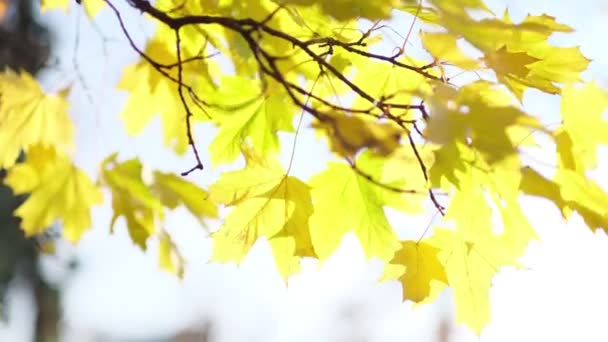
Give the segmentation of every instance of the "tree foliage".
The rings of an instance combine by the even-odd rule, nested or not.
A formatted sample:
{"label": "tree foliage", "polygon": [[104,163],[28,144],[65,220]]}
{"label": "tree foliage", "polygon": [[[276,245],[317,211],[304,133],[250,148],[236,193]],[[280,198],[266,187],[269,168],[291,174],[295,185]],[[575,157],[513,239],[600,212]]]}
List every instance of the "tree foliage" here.
{"label": "tree foliage", "polygon": [[[102,9],[113,13],[129,45],[141,60],[125,69],[118,88],[128,93],[128,100],[120,116],[129,134],[137,135],[157,114],[162,120],[164,143],[180,155],[190,150],[195,165],[179,175],[154,171],[152,177],[144,177],[139,159],[121,160],[116,153],[102,161],[96,182],[72,163],[74,125],[68,115],[67,91],[47,95],[27,72],[7,70],[0,77],[0,164],[9,170],[5,182],[16,193],[32,194],[15,212],[28,236],[44,232],[54,220],[62,221],[64,238],[76,242],[91,225],[90,210],[106,197],[114,212],[110,226],[118,219],[124,219],[133,242],[144,250],[150,237],[160,238],[160,266],[181,275],[181,256],[163,227],[164,212],[182,205],[203,224],[205,219],[218,217],[218,207],[231,208],[218,231],[213,234],[213,261],[240,263],[258,238],[265,238],[271,246],[279,272],[286,278],[299,270],[300,258],[328,259],[346,233],[356,234],[367,257],[385,262],[384,280],[400,280],[405,301],[430,302],[447,286],[454,290],[458,320],[478,332],[490,321],[489,291],[493,275],[503,266],[515,266],[535,234],[523,213],[519,199],[524,194],[546,198],[557,206],[565,218],[577,211],[592,229],[608,229],[607,194],[585,174],[596,166],[598,145],[607,144],[608,124],[601,115],[608,106],[608,93],[593,82],[583,82],[581,76],[589,62],[576,47],[555,46],[548,41],[553,34],[573,31],[549,15],[528,15],[523,21],[513,22],[507,13],[493,14],[481,0],[375,1],[353,0],[254,0],[232,1],[126,0],[132,9],[155,23],[156,32],[143,48],[135,43],[116,3],[121,0],[81,0],[91,19]],[[281,165],[276,156],[290,153],[292,146],[280,145],[279,131],[297,138],[303,129],[315,130],[333,157],[324,170],[307,180],[290,175],[291,165]],[[385,211],[387,207],[409,214],[420,214],[431,208],[443,218],[418,240],[401,240]],[[561,97],[560,124],[549,126],[521,106],[522,100],[529,88]],[[524,148],[535,145],[536,136],[543,136],[558,161],[554,174],[543,173],[522,161]],[[225,172],[207,189],[201,189],[186,178],[192,172],[231,163],[242,157],[246,162],[242,169]],[[423,22],[421,32],[399,32],[402,42],[390,53],[377,47],[387,39],[391,17]],[[208,146],[210,161],[203,161],[192,127],[207,124],[219,127]],[[67,8],[68,0],[42,0],[42,9]],[[412,52],[406,46],[413,35],[419,35],[422,51]],[[20,150],[28,153],[26,163],[16,164]],[[313,123],[302,126],[303,116]]]}

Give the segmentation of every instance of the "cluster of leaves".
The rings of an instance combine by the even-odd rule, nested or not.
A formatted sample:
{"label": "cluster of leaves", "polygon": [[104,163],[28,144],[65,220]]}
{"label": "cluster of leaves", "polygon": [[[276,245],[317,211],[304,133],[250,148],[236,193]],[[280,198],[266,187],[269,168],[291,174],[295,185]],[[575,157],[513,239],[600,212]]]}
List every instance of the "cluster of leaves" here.
{"label": "cluster of leaves", "polygon": [[[182,176],[203,168],[191,127],[207,121],[220,129],[208,147],[212,166],[230,163],[244,156],[245,168],[225,173],[205,191],[177,175],[155,172],[150,180],[142,176],[142,163],[136,159],[120,162],[114,154],[102,162],[97,183],[93,181],[70,160],[74,128],[67,114],[66,91],[53,95],[44,94],[29,74],[6,71],[0,78],[0,166],[9,169],[5,182],[17,193],[32,194],[16,212],[28,236],[44,231],[55,220],[61,220],[65,238],[76,242],[91,224],[90,207],[102,201],[101,187],[110,190],[114,221],[124,217],[132,240],[143,249],[150,235],[159,236],[162,266],[181,273],[180,258],[162,224],[165,209],[183,205],[198,218],[218,217],[217,206],[232,208],[213,237],[212,260],[240,262],[260,237],[269,241],[280,273],[286,278],[299,270],[300,258],[309,257],[324,261],[336,250],[346,232],[356,234],[366,255],[386,262],[384,279],[397,279],[403,284],[403,299],[429,303],[447,286],[454,290],[458,319],[478,332],[490,321],[489,290],[493,276],[501,266],[514,266],[535,234],[520,208],[519,197],[522,193],[546,198],[559,207],[565,218],[577,211],[592,229],[608,229],[607,194],[584,174],[596,166],[597,146],[606,143],[608,127],[601,114],[608,106],[608,94],[593,83],[578,84],[589,62],[576,47],[557,47],[547,41],[552,34],[572,31],[549,15],[532,15],[515,24],[507,13],[498,18],[481,0],[377,1],[355,0],[253,0],[231,1],[127,0],[130,5],[156,23],[156,33],[143,49],[136,45],[113,0],[82,0],[83,5],[92,18],[105,6],[115,15],[129,44],[142,60],[126,69],[118,87],[130,94],[121,117],[129,134],[138,134],[156,114],[162,119],[165,144],[181,155],[190,147],[196,164]],[[335,159],[323,171],[306,181],[294,176],[276,160],[276,154],[289,152],[289,147],[279,146],[278,131],[297,137],[299,114],[310,116],[313,128],[326,142]],[[386,21],[397,14],[425,22],[419,37],[427,56],[417,59],[405,52],[405,42],[388,56],[373,49],[386,35]],[[401,240],[385,214],[385,206],[413,215],[427,211],[429,205],[443,216],[440,224],[418,240]],[[520,101],[528,88],[562,97],[561,123],[549,130],[537,118],[523,110]],[[547,177],[522,161],[522,144],[533,144],[532,134],[541,134],[553,142],[558,162],[554,175]],[[43,0],[43,9],[67,6],[68,0]],[[473,81],[457,83],[453,78],[466,72],[479,75]],[[27,152],[26,163],[14,164],[20,151]],[[219,62],[229,62],[234,72],[226,72]],[[472,17],[472,11],[483,14],[483,20]]]}

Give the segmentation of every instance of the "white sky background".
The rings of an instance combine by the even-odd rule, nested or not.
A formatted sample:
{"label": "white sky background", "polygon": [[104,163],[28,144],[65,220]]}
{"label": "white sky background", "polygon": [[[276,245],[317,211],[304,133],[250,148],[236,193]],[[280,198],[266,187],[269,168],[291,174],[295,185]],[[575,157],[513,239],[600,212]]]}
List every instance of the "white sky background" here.
{"label": "white sky background", "polygon": [[[396,282],[376,283],[380,270],[379,263],[365,261],[355,239],[348,236],[339,252],[322,266],[306,264],[303,273],[290,278],[288,291],[274,268],[271,253],[263,242],[256,245],[240,268],[230,265],[208,264],[210,242],[195,221],[179,210],[168,217],[167,225],[188,262],[185,279],[180,281],[158,269],[153,242],[148,253],[143,254],[129,241],[124,224],[118,224],[115,235],[109,235],[110,197],[106,196],[106,205],[95,210],[94,227],[76,247],[68,247],[67,255],[76,254],[81,265],[76,274],[64,281],[64,305],[67,330],[65,341],[87,341],[87,332],[96,331],[123,341],[137,338],[147,341],[155,337],[169,336],[187,326],[212,320],[218,341],[351,341],[364,336],[370,341],[429,341],[434,339],[438,321],[452,306],[449,292],[432,305],[412,309],[410,303],[401,303],[401,287]],[[560,221],[558,210],[539,200],[525,199],[524,209],[543,240],[532,244],[523,260],[527,271],[502,270],[495,278],[491,295],[493,320],[480,336],[482,341],[597,341],[608,340],[608,331],[602,327],[608,310],[608,240],[603,232],[591,233],[577,216],[567,224]],[[127,94],[113,90],[123,67],[138,59],[125,42],[113,15],[106,9],[97,22],[105,36],[112,39],[105,43],[108,53],[104,53],[99,36],[73,7],[70,17],[58,12],[48,14],[49,21],[56,29],[60,68],[43,79],[51,90],[75,80],[72,114],[77,126],[77,162],[88,171],[95,172],[100,159],[119,149],[122,160],[138,155],[149,167],[178,173],[191,167],[194,160],[190,153],[179,158],[163,146],[159,120],[155,120],[143,135],[134,139],[126,137],[118,117]],[[581,45],[584,54],[594,60],[586,76],[608,87],[608,50],[603,42],[608,31],[608,0],[554,1],[489,1],[498,15],[508,3],[512,19],[518,21],[528,12],[535,14],[549,13],[578,31],[570,37],[556,36],[554,42],[567,45]],[[293,174],[305,178],[323,169],[323,161],[309,163],[327,152],[323,141],[315,142],[312,133],[303,130],[296,153]],[[558,98],[529,91],[523,104],[530,113],[543,116],[559,111]],[[26,327],[0,330],[0,341],[26,341],[28,333]],[[132,30],[142,43],[144,38],[137,13],[121,5]],[[212,136],[208,128],[198,127],[197,142],[205,160],[209,160],[206,150]],[[77,62],[85,78],[86,90],[76,77],[73,64],[75,33],[77,27],[80,31]],[[415,236],[426,228],[430,215],[396,223],[413,227]],[[200,184],[211,184],[220,171],[207,169],[190,176]],[[478,339],[465,328],[456,327],[453,333],[454,341],[469,341]],[[45,265],[52,275],[65,258],[59,256],[48,259]],[[593,177],[608,191],[607,173],[598,170]],[[410,22],[399,22],[394,27],[406,29]],[[292,146],[291,138],[282,139],[283,146]],[[552,163],[543,155],[536,158]],[[607,167],[604,153],[601,165]],[[420,48],[415,41],[412,50]],[[92,105],[87,94],[92,94]]]}

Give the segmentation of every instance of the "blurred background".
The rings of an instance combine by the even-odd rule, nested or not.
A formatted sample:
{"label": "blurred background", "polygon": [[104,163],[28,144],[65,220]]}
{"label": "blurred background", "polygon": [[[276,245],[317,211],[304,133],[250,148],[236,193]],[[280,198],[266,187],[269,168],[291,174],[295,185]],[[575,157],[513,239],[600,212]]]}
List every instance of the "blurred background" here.
{"label": "blurred background", "polygon": [[[290,278],[287,284],[277,275],[267,243],[260,240],[240,266],[209,263],[211,244],[206,230],[179,208],[168,215],[166,226],[186,260],[185,278],[181,280],[158,269],[154,241],[145,254],[130,242],[123,222],[117,224],[114,235],[109,233],[109,193],[103,206],[94,208],[94,226],[75,247],[58,239],[60,227],[52,227],[48,233],[36,239],[25,239],[11,213],[24,200],[0,185],[0,295],[1,299],[0,342],[59,341],[77,342],[200,341],[432,341],[608,341],[603,317],[608,313],[608,240],[604,232],[591,233],[577,216],[563,223],[557,210],[541,200],[523,197],[526,212],[543,241],[533,242],[522,260],[525,270],[502,269],[495,278],[491,294],[492,321],[479,337],[454,323],[451,294],[448,290],[433,304],[416,307],[401,301],[401,288],[397,282],[376,282],[382,270],[379,261],[366,261],[354,236],[346,236],[338,252],[323,265],[306,260],[301,273]],[[74,1],[68,13],[53,10],[40,15],[38,0],[0,0],[0,68],[24,69],[36,75],[49,92],[71,85],[71,115],[77,127],[76,163],[95,178],[99,161],[116,150],[122,159],[138,156],[147,167],[175,173],[191,167],[191,155],[177,156],[162,145],[160,120],[155,120],[137,139],[124,135],[119,115],[127,95],[114,89],[125,66],[137,61],[109,10],[105,10],[92,22]],[[575,2],[496,0],[487,2],[499,16],[507,6],[514,22],[529,14],[549,13],[577,30],[573,35],[551,37],[554,44],[580,45],[583,53],[593,61],[585,77],[608,87],[608,50],[603,42],[608,31],[608,2],[604,0],[583,0]],[[307,131],[298,137],[311,143],[298,145],[292,174],[305,179],[322,169],[327,147]],[[140,47],[153,34],[153,27],[122,0],[115,1]],[[542,118],[559,112],[559,98],[531,91],[527,92],[523,107]],[[415,218],[389,213],[393,225],[405,228],[402,237],[419,237],[433,218],[430,212]],[[211,184],[226,167],[192,174],[192,180],[203,186]],[[608,190],[606,149],[601,152],[600,167],[590,176]],[[195,134],[203,152],[215,132],[211,126],[199,126]],[[397,17],[390,24],[398,32],[407,32],[412,18]],[[552,165],[546,150],[532,151],[534,159]],[[281,136],[283,147],[293,144],[290,136]],[[418,41],[410,41],[414,49],[422,49]],[[210,222],[210,229],[216,229],[220,222]]]}

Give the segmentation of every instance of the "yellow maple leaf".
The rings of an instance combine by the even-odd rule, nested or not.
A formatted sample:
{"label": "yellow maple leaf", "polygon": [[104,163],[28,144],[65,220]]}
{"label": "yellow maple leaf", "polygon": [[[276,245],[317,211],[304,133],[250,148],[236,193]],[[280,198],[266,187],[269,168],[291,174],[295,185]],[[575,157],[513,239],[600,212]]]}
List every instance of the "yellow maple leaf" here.
{"label": "yellow maple leaf", "polygon": [[326,118],[321,122],[315,122],[312,127],[318,129],[323,128],[326,132],[326,136],[329,141],[330,149],[339,155],[346,157],[354,157],[362,148],[368,148],[380,155],[387,155],[394,151],[399,145],[400,138],[404,131],[396,125],[389,123],[380,123],[355,116],[349,116],[337,114]]}
{"label": "yellow maple leaf", "polygon": [[402,284],[403,298],[411,300],[417,303],[429,302],[435,299],[445,287],[447,283],[447,279],[443,265],[439,261],[437,255],[439,250],[424,241],[403,241],[400,248],[395,254],[392,260],[385,267],[384,279],[397,278]]}
{"label": "yellow maple leaf", "polygon": [[155,171],[153,174],[153,183],[150,187],[154,194],[160,199],[164,206],[169,208],[174,209],[180,205],[184,205],[190,212],[194,216],[202,223],[204,218],[218,218],[218,212],[217,208],[208,198],[208,193],[194,184],[185,180],[174,174]]}
{"label": "yellow maple leaf", "polygon": [[529,76],[542,79],[553,82],[567,83],[572,82],[578,82],[582,80],[581,73],[586,70],[588,65],[591,60],[583,56],[579,47],[566,47],[560,48],[547,45],[543,45],[533,52],[539,57],[539,61],[530,66],[530,72]]}
{"label": "yellow maple leaf", "polygon": [[[498,161],[507,156],[516,153],[521,140],[516,140],[523,129],[528,132],[537,131],[548,132],[538,120],[512,105],[506,105],[501,99],[501,91],[492,84],[484,81],[478,81],[462,87],[458,90],[445,86],[438,86],[431,100],[434,111],[426,128],[426,136],[430,141],[442,144],[448,144],[455,141],[463,142],[468,140],[469,144],[483,154],[487,161],[491,163]],[[519,127],[520,131],[513,131],[513,127]]]}
{"label": "yellow maple leaf", "polygon": [[[448,5],[441,13],[441,24],[450,31],[461,35],[472,44],[486,55],[486,62],[490,59],[490,64],[498,69],[499,80],[503,83],[521,100],[524,92],[528,87],[533,87],[545,92],[553,94],[559,93],[560,89],[554,82],[562,83],[580,80],[580,73],[586,69],[589,62],[580,52],[579,47],[557,47],[549,44],[548,39],[554,32],[572,32],[571,28],[565,25],[557,23],[554,18],[546,15],[534,16],[528,16],[519,24],[512,23],[507,13],[502,20],[497,18],[479,20],[475,20],[466,12]],[[516,64],[521,74],[527,69],[526,77],[519,76],[515,73],[504,73],[503,64],[499,62],[506,62],[506,65],[515,64],[508,68],[512,70]],[[503,47],[512,55],[504,54],[494,62],[491,61],[499,56],[495,54]],[[535,62],[529,64],[534,58]]]}
{"label": "yellow maple leaf", "polygon": [[148,237],[157,231],[157,221],[164,217],[162,203],[158,197],[153,194],[151,190],[142,180],[142,166],[140,160],[134,159],[119,163],[116,160],[117,154],[113,154],[104,160],[101,166],[101,174],[100,178],[102,183],[110,188],[112,195],[112,202],[113,216],[111,222],[111,228],[112,230],[118,218],[122,216],[125,218],[128,231],[133,242],[145,250]]}
{"label": "yellow maple leaf", "polygon": [[[521,163],[518,156],[514,154],[490,165],[480,157],[478,152],[464,144],[453,144],[442,147],[435,152],[435,162],[430,171],[431,183],[435,186],[443,188],[453,193],[444,220],[455,226],[454,230],[436,229],[429,243],[440,250],[439,258],[445,269],[449,286],[454,289],[456,303],[457,319],[479,332],[489,320],[489,289],[493,275],[504,265],[519,266],[517,258],[523,254],[529,242],[536,236],[521,209],[519,202],[519,189],[522,182]],[[492,202],[502,219],[500,224],[492,221]]]}
{"label": "yellow maple leaf", "polygon": [[49,10],[56,9],[62,9],[67,12],[69,8],[69,6],[71,2],[70,0],[41,0],[40,3],[40,8],[42,12]]}
{"label": "yellow maple leaf", "polygon": [[[490,320],[490,313],[489,292],[492,278],[497,271],[496,266],[492,261],[487,259],[492,256],[486,254],[489,246],[497,246],[498,242],[478,237],[477,241],[471,241],[463,240],[459,234],[450,230],[436,229],[432,241],[432,245],[441,250],[439,258],[444,266],[448,282],[454,294],[457,322],[465,324],[478,334]],[[482,251],[477,250],[480,246],[487,248]]]}
{"label": "yellow maple leaf", "polygon": [[[89,18],[94,19],[104,6],[105,8],[105,2],[102,0],[82,0],[82,4]],[[42,12],[55,9],[61,9],[67,12],[70,4],[74,0],[41,0],[41,10]]]}
{"label": "yellow maple leaf", "polygon": [[338,20],[345,20],[361,18],[374,19],[385,19],[389,18],[393,9],[402,2],[400,1],[391,0],[387,1],[371,1],[349,0],[324,0],[320,1],[306,0],[289,0],[285,3],[307,6],[315,4],[319,4],[326,13]]}
{"label": "yellow maple leaf", "polygon": [[115,153],[106,158],[101,164],[100,182],[110,189],[112,197],[113,216],[110,224],[112,230],[118,218],[124,217],[131,240],[142,249],[146,248],[148,238],[158,231],[165,214],[165,208],[175,209],[179,206],[183,206],[203,225],[205,218],[216,218],[218,214],[216,205],[210,201],[208,193],[196,185],[173,174],[156,171],[152,171],[150,179],[146,178],[143,165],[139,159],[132,159],[122,162],[117,162],[117,154]]}
{"label": "yellow maple leaf", "polygon": [[483,0],[461,0],[457,2],[450,0],[434,0],[433,4],[443,11],[447,11],[451,12],[454,11],[458,12],[462,11],[463,12],[467,9],[471,9],[484,11],[490,13],[492,13],[485,4]]}
{"label": "yellow maple leaf", "polygon": [[504,227],[502,232],[495,232],[491,219],[492,211],[482,191],[470,188],[456,193],[446,214],[445,220],[455,222],[456,230],[435,229],[429,243],[440,250],[439,259],[444,267],[449,285],[454,291],[457,320],[466,324],[478,333],[490,320],[489,290],[492,278],[502,266],[519,266],[517,259],[525,252],[528,243],[535,235],[516,202],[512,201],[500,209]]}
{"label": "yellow maple leaf", "polygon": [[580,214],[591,229],[601,228],[608,231],[608,208],[605,203],[608,203],[608,195],[597,183],[578,172],[572,170],[558,169],[555,178],[555,182],[560,186],[560,194],[566,202],[568,206]]}
{"label": "yellow maple leaf", "polygon": [[66,100],[67,89],[56,95],[45,94],[35,79],[26,72],[16,73],[7,69],[0,77],[0,168],[7,168],[12,166],[21,152],[36,144],[61,150],[73,147],[73,141],[74,129],[73,124],[68,114],[68,104]]}
{"label": "yellow maple leaf", "polygon": [[420,20],[426,23],[437,24],[439,21],[438,14],[435,8],[423,5],[417,1],[406,0],[408,1],[402,1],[398,4],[396,8],[415,17]]}
{"label": "yellow maple leaf", "polygon": [[[120,116],[125,123],[127,134],[136,135],[142,132],[155,115],[160,115],[161,119],[165,145],[172,147],[176,153],[181,154],[186,151],[188,144],[186,113],[184,102],[187,104],[193,116],[191,122],[201,121],[205,118],[203,109],[194,103],[187,90],[183,89],[185,95],[183,103],[179,95],[177,83],[174,81],[178,79],[178,67],[160,68],[166,75],[162,74],[157,68],[144,60],[126,68],[117,86],[120,89],[129,92],[127,102]],[[171,40],[174,32],[169,30],[172,35],[165,33],[168,29],[161,26],[154,37],[148,43],[145,50],[146,55],[160,65],[175,65],[177,58],[175,50],[175,42]],[[183,83],[202,93],[208,92],[213,82],[209,74],[209,69],[215,66],[209,59],[198,59],[187,63],[183,63],[182,71]],[[184,59],[193,56],[183,55]]]}
{"label": "yellow maple leaf", "polygon": [[[577,82],[581,80],[580,73],[586,69],[589,62],[580,52],[579,47],[565,48],[559,48],[544,44],[528,52],[499,53],[502,57],[486,53],[486,62],[497,74],[499,81],[503,82],[521,101],[525,88],[533,87],[555,95],[561,90],[552,83],[557,82],[565,83],[570,82]],[[534,56],[529,55],[534,52]]]}
{"label": "yellow maple leaf", "polygon": [[450,192],[454,188],[458,191],[463,191],[474,186],[487,188],[491,191],[513,200],[518,196],[521,179],[521,162],[518,154],[512,154],[499,161],[490,164],[482,158],[479,152],[467,145],[459,143],[442,146],[434,151],[434,162],[429,171],[429,176],[432,187],[445,189]]}
{"label": "yellow maple leaf", "polygon": [[382,260],[388,261],[399,247],[399,243],[396,235],[389,223],[384,212],[383,205],[389,205],[394,206],[396,194],[371,183],[369,180],[358,174],[347,165],[338,163],[329,163],[328,169],[310,179],[310,183],[313,188],[312,194],[315,205],[315,209],[311,219],[311,237],[315,251],[321,260],[327,259],[338,247],[344,235],[349,232],[355,232],[367,258],[376,257]]}
{"label": "yellow maple leaf", "polygon": [[546,198],[555,204],[560,210],[564,218],[567,218],[571,212],[567,204],[560,191],[560,185],[554,181],[547,179],[539,173],[530,167],[525,167],[522,171],[522,177],[520,185],[520,189],[526,194]]}
{"label": "yellow maple leaf", "polygon": [[457,34],[446,32],[434,33],[429,33],[421,32],[420,36],[424,47],[433,57],[439,61],[445,61],[453,64],[466,70],[474,69],[479,67],[479,62],[463,53],[457,44],[459,38]]}
{"label": "yellow maple leaf", "polygon": [[[164,140],[165,144],[174,148],[177,153],[182,153],[186,151],[188,142],[186,132],[186,113],[180,100],[175,83],[165,78],[152,66],[143,60],[137,64],[127,67],[118,85],[118,89],[129,91],[129,96],[121,117],[125,124],[127,133],[133,135],[141,133],[155,115],[160,114],[162,119]],[[154,40],[147,44],[146,54],[160,63],[170,63],[174,61],[168,49],[163,43]]]}
{"label": "yellow maple leaf", "polygon": [[496,72],[499,77],[503,77],[506,75],[513,75],[520,78],[525,79],[531,71],[529,65],[538,61],[539,59],[531,56],[524,52],[517,52],[509,51],[506,46],[502,46],[501,48],[495,51],[490,51],[486,52],[484,60],[488,67],[492,68]]}
{"label": "yellow maple leaf", "polygon": [[579,89],[571,85],[566,87],[563,91],[561,102],[561,110],[563,125],[556,130],[558,155],[560,155],[560,162],[564,167],[578,170],[583,173],[586,168],[593,168],[597,166],[597,152],[598,144],[608,144],[608,121],[601,116],[608,107],[608,93],[594,83],[587,83]]}
{"label": "yellow maple leaf", "polygon": [[[429,80],[424,76],[414,71],[388,63],[377,61],[371,61],[367,58],[359,56],[353,56],[351,59],[357,68],[352,82],[356,84],[365,92],[376,99],[385,99],[385,103],[407,104],[411,104],[416,96],[425,96],[431,94],[431,86]],[[357,95],[352,106],[354,108],[372,108],[374,104]],[[419,67],[426,63],[421,62],[408,57],[396,58],[396,62],[416,67]],[[401,111],[394,109],[390,112],[404,120],[411,119],[416,111],[406,110]],[[380,115],[385,114],[377,108],[374,108],[371,113]],[[432,73],[432,69],[427,71]]]}
{"label": "yellow maple leaf", "polygon": [[160,235],[158,248],[159,266],[164,270],[179,277],[183,277],[184,267],[184,261],[181,255],[180,255],[171,238],[170,235],[163,231]]}
{"label": "yellow maple leaf", "polygon": [[84,172],[78,168],[65,156],[37,145],[31,148],[25,163],[17,164],[10,169],[5,182],[17,194],[29,193],[28,198],[14,213],[22,219],[21,226],[27,236],[31,236],[46,231],[56,219],[61,221],[65,238],[72,242],[78,241],[82,235],[91,225],[90,207],[103,201],[101,192]]}
{"label": "yellow maple leaf", "polygon": [[[247,80],[240,77],[223,77],[221,84],[220,91],[215,98],[219,108],[214,113],[216,122],[220,129],[216,137],[208,147],[211,154],[211,160],[214,165],[233,161],[241,152],[241,146],[245,143],[250,143],[252,147],[264,154],[278,152],[279,146],[278,131],[293,132],[292,119],[297,110],[290,99],[283,91],[279,91],[263,94],[257,82]],[[279,87],[274,83],[270,85]]]}
{"label": "yellow maple leaf", "polygon": [[[425,178],[418,156],[428,170],[433,164],[434,160],[434,151],[438,147],[431,144],[415,144],[416,152],[409,146],[401,146],[387,156],[379,156],[375,154],[365,152],[358,157],[357,164],[359,166],[364,163],[366,173],[374,173],[374,179],[382,184],[406,190],[412,193],[416,192],[424,198],[429,189],[429,184]],[[406,202],[410,205],[402,207],[407,211],[413,213],[417,211],[418,205],[411,201]]]}
{"label": "yellow maple leaf", "polygon": [[276,162],[265,165],[258,164],[249,159],[247,167],[242,170],[223,173],[218,181],[209,188],[210,196],[215,202],[234,207],[227,217],[219,231],[213,234],[213,249],[212,260],[223,262],[230,261],[240,262],[245,256],[256,241],[261,237],[268,239],[274,253],[279,272],[285,277],[299,270],[299,257],[315,255],[310,244],[308,219],[312,213],[312,204],[309,187],[297,178],[286,175]]}

